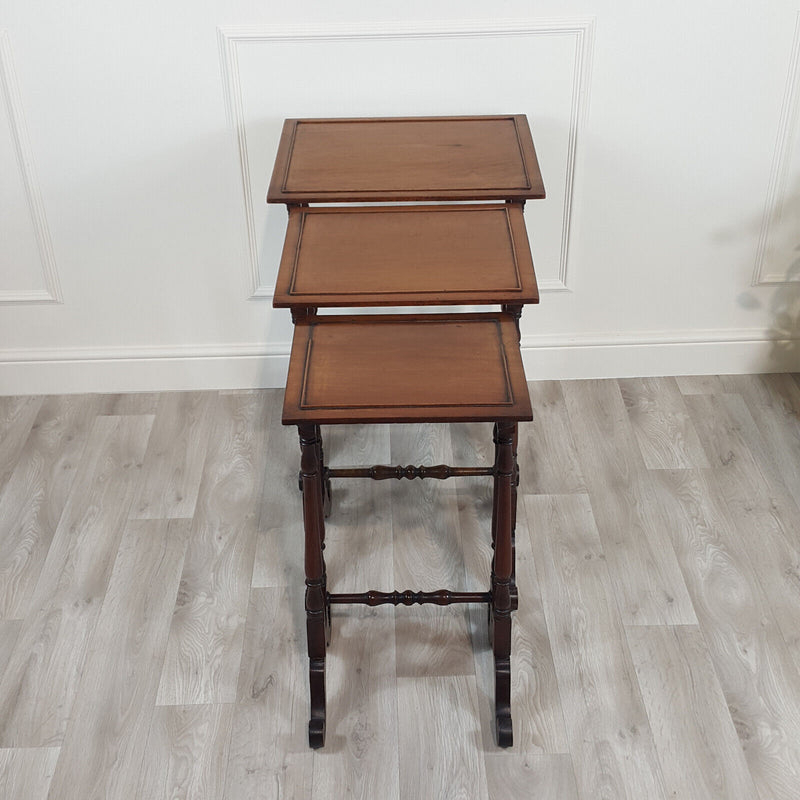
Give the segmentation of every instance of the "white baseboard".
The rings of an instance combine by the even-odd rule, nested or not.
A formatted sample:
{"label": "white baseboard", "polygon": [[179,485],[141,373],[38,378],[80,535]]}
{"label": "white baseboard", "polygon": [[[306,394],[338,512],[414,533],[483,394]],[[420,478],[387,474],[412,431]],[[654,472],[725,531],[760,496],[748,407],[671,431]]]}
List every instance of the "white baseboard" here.
{"label": "white baseboard", "polygon": [[[118,348],[102,350],[0,351],[0,395],[130,392],[283,387],[287,373],[289,344],[246,345],[180,348]],[[731,331],[672,335],[661,334],[619,338],[584,335],[557,340],[550,337],[523,336],[522,343],[523,359],[528,380],[719,374],[747,374],[800,371],[800,339],[772,339],[763,332]]]}
{"label": "white baseboard", "polygon": [[693,375],[757,374],[781,372],[800,372],[800,339],[774,339],[751,332],[732,332],[707,337],[685,336],[644,337],[637,339],[591,339],[584,337],[564,342],[550,342],[529,337],[522,338],[522,354],[528,380],[556,380]]}
{"label": "white baseboard", "polygon": [[283,387],[288,369],[289,343],[277,346],[239,345],[214,347],[170,348],[118,348],[102,350],[26,351],[0,352],[0,395],[104,393]]}

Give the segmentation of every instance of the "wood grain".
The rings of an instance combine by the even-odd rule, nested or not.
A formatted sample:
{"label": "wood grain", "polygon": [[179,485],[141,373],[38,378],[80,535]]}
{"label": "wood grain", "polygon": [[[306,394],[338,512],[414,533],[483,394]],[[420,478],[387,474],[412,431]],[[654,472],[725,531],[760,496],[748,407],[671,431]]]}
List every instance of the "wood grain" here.
{"label": "wood grain", "polygon": [[398,746],[398,700],[395,671],[396,654],[391,610],[362,607],[349,607],[346,614],[333,618],[333,638],[328,660],[328,721],[326,747],[314,754],[313,794],[322,797],[370,798],[377,797],[397,800],[401,797]]}
{"label": "wood grain", "polygon": [[[389,591],[394,590],[392,503],[392,492],[389,483],[362,479],[334,480],[332,482],[332,512],[326,523],[326,543],[325,554],[328,576],[328,589],[333,592],[365,592],[368,588]],[[371,425],[367,426],[343,425],[323,428],[325,455],[330,465],[390,463],[390,451],[390,425]],[[349,616],[355,609],[342,607],[333,610],[335,614]],[[391,626],[391,614],[385,618]],[[353,553],[359,553],[360,558],[353,558]]]}
{"label": "wood grain", "polygon": [[230,703],[181,706],[156,707],[148,736],[138,790],[130,795],[138,800],[171,800],[176,797],[191,800],[212,800],[223,797],[234,706]]}
{"label": "wood grain", "polygon": [[263,490],[258,511],[257,537],[252,579],[252,587],[302,587],[304,579],[303,561],[304,535],[301,501],[301,494],[298,489],[298,476],[300,460],[297,431],[295,427],[281,425],[283,393],[277,390],[263,392],[266,406],[265,410],[269,433]]}
{"label": "wood grain", "polygon": [[398,678],[399,755],[403,768],[401,773],[400,797],[424,800],[437,800],[442,797],[456,800],[489,800],[484,760],[479,757],[481,738],[477,723],[478,716],[475,680],[474,676],[454,675],[450,676]]}
{"label": "wood grain", "polygon": [[9,396],[0,398],[0,491],[2,491],[11,474],[15,463],[26,441],[41,406],[44,398],[40,396],[29,396],[21,397]]}
{"label": "wood grain", "polygon": [[23,620],[0,620],[0,676],[4,672],[10,658],[23,623]]}
{"label": "wood grain", "polygon": [[[306,714],[305,688],[299,677],[306,665],[303,655],[304,643],[304,616],[292,609],[292,602],[303,595],[297,588],[291,592],[284,587],[254,589],[250,594],[244,650],[238,679],[237,704],[257,704],[274,717],[272,725],[276,736],[291,736],[290,720],[296,717],[301,718]],[[306,742],[302,731],[299,735],[292,738],[298,748]]]}
{"label": "wood grain", "polygon": [[[760,434],[763,445],[752,443],[752,436],[748,436],[748,446],[757,448],[759,461],[763,460],[765,451],[769,453],[765,464],[774,468],[769,480],[783,483],[793,496],[800,496],[800,389],[791,374],[758,376],[729,376],[724,379],[724,385],[731,393],[741,395]],[[752,429],[749,425],[743,434],[751,434]]]}
{"label": "wood grain", "polygon": [[616,381],[574,381],[562,385],[574,437],[611,577],[625,624],[696,624],[696,618],[662,519],[653,516],[650,478],[644,464]]}
{"label": "wood grain", "polygon": [[696,376],[680,376],[676,377],[676,382],[681,393],[685,395],[708,394],[722,394],[725,390],[720,376],[710,375],[698,375]]}
{"label": "wood grain", "polygon": [[143,479],[140,485],[140,491],[132,506],[131,519],[193,518],[216,401],[216,395],[197,392],[176,392],[163,394],[157,406],[155,420],[143,466]]}
{"label": "wood grain", "polygon": [[79,683],[88,645],[96,623],[136,485],[152,421],[150,416],[97,417],[39,580],[32,607],[0,685],[0,745],[6,747],[61,745]]}
{"label": "wood grain", "polygon": [[319,202],[358,202],[495,199],[500,200],[544,197],[544,188],[527,119],[524,115],[499,116],[345,119],[289,119],[285,121],[267,196],[268,202],[304,203]]}
{"label": "wood grain", "polygon": [[263,395],[228,395],[221,399],[212,431],[181,581],[172,621],[157,700],[158,705],[181,705],[192,703],[234,702],[243,644],[245,623],[255,550],[257,511],[262,487],[268,433],[266,429],[267,409]]}
{"label": "wood grain", "polygon": [[676,382],[671,378],[642,378],[638,379],[626,379],[618,381],[623,399],[646,467],[650,469],[705,467],[709,466],[706,456],[693,425]]}
{"label": "wood grain", "polygon": [[606,558],[586,495],[566,496],[529,496],[524,499],[528,518],[538,520],[539,535],[533,537],[533,547],[564,710],[564,716],[577,783],[579,797],[588,800],[630,798],[666,798],[666,792],[645,709],[636,685],[636,679],[607,567]]}
{"label": "wood grain", "polygon": [[[795,494],[799,487],[792,484],[791,477],[784,474],[779,461],[780,455],[768,445],[753,417],[744,398],[736,393],[712,397],[706,396],[687,398],[687,404],[693,417],[698,418],[696,427],[708,452],[712,467],[728,469],[732,471],[749,471],[755,480],[760,480],[763,486],[769,486],[770,493],[787,497]],[[707,413],[719,414],[719,419],[712,419],[701,416]],[[800,421],[794,424],[800,429]]]}
{"label": "wood grain", "polygon": [[[221,796],[225,800],[306,800],[312,797],[314,753],[307,746],[307,715],[303,713],[291,719],[293,729],[292,736],[287,739],[276,738],[276,731],[273,725],[274,717],[258,704],[242,704],[234,707],[234,717],[231,724],[231,738],[225,775],[225,789]],[[300,732],[302,747],[295,747],[294,731]],[[305,700],[306,687],[300,687]]]}
{"label": "wood grain", "polygon": [[[521,494],[517,533],[519,609],[514,615],[513,670],[514,748],[499,752],[491,734],[492,685],[484,606],[469,606],[468,617],[449,618],[437,607],[416,626],[413,608],[335,606],[329,660],[329,743],[321,752],[306,748],[308,710],[297,432],[280,425],[281,391],[210,392],[209,445],[202,454],[203,477],[192,521],[127,520],[139,488],[149,435],[170,405],[162,394],[40,398],[9,464],[12,493],[0,494],[0,525],[32,508],[20,474],[43,487],[60,464],[72,464],[71,484],[54,477],[34,519],[56,522],[29,600],[18,618],[0,620],[0,797],[81,800],[105,788],[109,798],[310,798],[434,796],[453,773],[455,797],[650,797],[668,796],[796,800],[800,776],[800,674],[797,661],[798,516],[793,466],[798,378],[791,376],[716,376],[677,381],[710,468],[649,469],[616,382],[531,384],[537,421],[520,427]],[[326,554],[332,590],[485,588],[489,557],[490,480],[460,478],[444,481],[335,480]],[[491,424],[473,423],[444,426],[328,426],[323,429],[328,464],[492,463]],[[670,625],[649,575],[668,574],[673,558],[698,625]],[[155,706],[169,633],[191,655],[174,676],[178,690],[210,704]],[[176,564],[180,533],[194,538],[196,572]],[[649,392],[648,416],[674,413],[674,391],[668,389],[661,407],[658,392]],[[638,585],[658,625],[646,626],[630,601]],[[196,610],[197,638],[181,630],[187,605]],[[614,564],[609,551],[636,549],[635,559]],[[663,440],[657,453],[685,453],[684,444]],[[647,557],[648,576],[625,575]],[[14,421],[30,400],[13,399]],[[119,415],[142,410],[156,417]]]}
{"label": "wood grain", "polygon": [[[140,773],[158,685],[158,674],[166,645],[171,611],[173,607],[188,540],[189,527],[186,520],[130,521],[124,533],[83,671],[80,685],[51,788],[52,797],[73,797],[85,800],[127,800],[133,795]],[[120,680],[120,676],[142,676],[137,680]]]}
{"label": "wood grain", "polygon": [[537,754],[508,752],[488,753],[484,756],[490,800],[505,800],[509,798],[544,798],[556,800],[579,800],[572,761],[569,755]]}
{"label": "wood grain", "polygon": [[[409,609],[373,608],[361,606],[342,606],[333,608],[332,638],[328,661],[328,701],[329,717],[326,748],[314,754],[313,794],[323,796],[399,798],[399,786],[395,630],[394,620]],[[333,481],[333,509],[327,525],[326,550],[329,590],[361,592],[369,588],[392,590],[394,586],[392,491],[388,484],[369,480]],[[333,464],[369,464],[390,462],[390,426],[341,426],[326,428],[325,452]]]}
{"label": "wood grain", "polygon": [[747,559],[763,590],[779,626],[796,662],[800,668],[800,540],[797,535],[800,525],[800,511],[797,505],[797,493],[787,491],[780,471],[772,461],[773,449],[766,445],[742,397],[738,395],[726,395],[719,397],[691,397],[691,407],[698,420],[698,429],[719,466],[714,472],[715,483],[725,504],[741,547],[742,556]]}
{"label": "wood grain", "polygon": [[[526,753],[567,753],[568,749],[555,670],[531,547],[531,535],[536,532],[536,520],[531,528],[520,497],[517,512],[516,543],[517,583],[520,593],[519,609],[513,614],[511,662],[512,668],[512,715],[514,727],[514,751]],[[473,478],[456,480],[460,524],[467,577],[467,589],[473,591],[486,590],[490,585],[492,489],[491,480]],[[469,608],[483,743],[484,750],[489,754],[498,750],[493,735],[494,717],[494,665],[488,637],[487,610],[484,605],[474,605]],[[483,463],[490,460],[488,451],[493,451],[490,427],[476,423],[451,426],[454,454],[464,463]]]}
{"label": "wood grain", "polygon": [[[310,796],[313,764],[307,740],[308,701],[307,697],[304,616],[302,612],[302,591],[277,587],[253,589],[250,594],[244,648],[238,682],[237,703],[233,711],[231,742],[225,784],[225,798],[275,798],[287,796]],[[302,787],[307,787],[306,795],[297,794]]]}
{"label": "wood grain", "polygon": [[[463,554],[458,520],[456,490],[451,481],[404,481],[390,484],[394,549],[394,583],[397,590],[416,589],[431,591],[442,588],[465,589],[465,576]],[[467,608],[462,606],[439,607],[431,606],[416,606],[396,610],[397,676],[475,674]],[[391,451],[393,463],[408,463],[407,455],[413,453],[420,463],[453,463],[449,427],[445,425],[410,426],[391,426]]]}
{"label": "wood grain", "polygon": [[496,203],[424,206],[290,207],[289,222],[273,299],[274,307],[382,307],[389,306],[526,304],[538,302],[538,293],[521,204]]}
{"label": "wood grain", "polygon": [[492,421],[531,419],[531,410],[514,317],[508,313],[487,312],[472,314],[327,315],[322,325],[317,317],[308,317],[295,323],[286,388],[283,415],[284,424],[334,424]]}
{"label": "wood grain", "polygon": [[800,767],[800,678],[741,541],[728,515],[727,507],[712,471],[661,471],[658,476],[663,491],[661,498],[664,513],[671,521],[670,532],[713,663],[760,798],[788,799],[796,796]]}
{"label": "wood grain", "polygon": [[529,391],[534,412],[533,423],[520,425],[518,458],[521,478],[521,491],[527,494],[559,494],[582,493],[586,491],[585,483],[561,386],[558,381],[537,381],[529,384]]}
{"label": "wood grain", "polygon": [[5,800],[46,800],[59,752],[59,748],[44,748],[0,749],[0,796]]}
{"label": "wood grain", "polygon": [[58,523],[62,513],[99,404],[96,398],[88,396],[47,397],[42,405],[0,500],[0,618],[23,618],[29,613],[31,600]]}
{"label": "wood grain", "polygon": [[139,393],[119,393],[98,395],[98,400],[101,405],[100,413],[104,415],[118,416],[139,415],[155,415],[161,395],[157,392],[143,392]]}
{"label": "wood grain", "polygon": [[752,800],[757,794],[702,632],[695,626],[669,627],[637,627],[627,628],[627,637],[669,797],[680,797],[689,800]]}

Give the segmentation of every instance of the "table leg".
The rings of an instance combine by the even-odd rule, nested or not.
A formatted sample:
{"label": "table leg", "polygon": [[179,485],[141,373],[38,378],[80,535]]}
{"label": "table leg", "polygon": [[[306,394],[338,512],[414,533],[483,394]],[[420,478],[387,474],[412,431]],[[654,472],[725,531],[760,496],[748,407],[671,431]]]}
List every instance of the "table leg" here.
{"label": "table leg", "polygon": [[516,611],[518,607],[518,591],[516,581],[516,543],[517,497],[520,478],[518,460],[518,426],[515,424],[513,435],[513,452],[514,478],[512,484],[512,513],[511,532],[512,554],[512,568],[510,589],[511,595],[511,607],[512,611]]}
{"label": "table leg", "polygon": [[[315,424],[315,434],[317,438],[318,465],[323,503],[323,518],[329,518],[331,507],[331,488],[330,479],[326,477],[323,443],[320,426]],[[322,552],[323,588],[327,599],[327,573],[324,555],[325,545],[325,528],[323,522],[320,537],[320,548]],[[331,636],[331,612],[330,603],[326,603],[325,616],[325,626],[326,644],[330,646]]]}
{"label": "table leg", "polygon": [[[326,476],[325,461],[323,446],[323,441],[321,431],[321,427],[317,425],[315,428],[319,444],[320,478],[323,485],[324,513],[325,518],[330,517],[331,505],[331,483],[330,478]],[[324,548],[324,538],[323,540],[323,550]]]}
{"label": "table leg", "polygon": [[318,426],[304,424],[298,426],[301,451],[301,474],[305,536],[305,571],[306,579],[305,604],[309,664],[310,698],[309,745],[313,748],[323,747],[325,741],[326,698],[325,693],[325,662],[327,638],[326,622],[329,618],[324,561],[322,551],[324,536],[324,524],[322,480]]}
{"label": "table leg", "polygon": [[[512,483],[511,518],[512,568],[510,588],[512,612],[518,609],[518,593],[516,582],[515,536],[517,511],[517,490],[520,480],[517,456],[518,444],[518,426],[515,425],[512,436],[514,479]],[[494,573],[497,519],[497,505],[496,502],[493,506],[492,527],[492,556],[491,565],[492,575]],[[498,425],[494,424],[494,442],[497,447]],[[491,606],[488,613],[491,618]]]}
{"label": "table leg", "polygon": [[513,529],[515,518],[515,491],[516,469],[515,459],[516,423],[503,421],[496,424],[494,437],[495,447],[495,468],[492,525],[492,538],[494,545],[494,554],[491,579],[491,598],[490,637],[494,656],[495,674],[495,713],[497,742],[500,747],[512,746],[513,740],[511,709],[511,669],[510,662],[511,640],[512,584],[514,569]]}

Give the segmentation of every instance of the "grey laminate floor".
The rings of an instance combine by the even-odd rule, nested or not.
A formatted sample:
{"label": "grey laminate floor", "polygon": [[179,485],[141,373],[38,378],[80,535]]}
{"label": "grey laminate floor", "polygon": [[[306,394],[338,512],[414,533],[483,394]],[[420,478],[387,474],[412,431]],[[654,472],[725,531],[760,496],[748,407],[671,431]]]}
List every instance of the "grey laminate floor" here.
{"label": "grey laminate floor", "polygon": [[[492,668],[483,607],[336,607],[328,667],[328,746],[308,751],[302,564],[302,530],[295,431],[280,427],[280,392],[0,398],[0,793],[4,800],[324,798],[579,798],[796,800],[800,795],[800,388],[796,375],[531,383],[537,421],[522,427],[517,553],[520,596],[513,647],[515,747],[501,752],[491,741]],[[444,481],[341,482],[335,486],[326,550],[331,591],[398,588],[486,590],[489,554],[490,487],[486,478]],[[323,428],[331,464],[489,463],[491,438],[487,425]]]}

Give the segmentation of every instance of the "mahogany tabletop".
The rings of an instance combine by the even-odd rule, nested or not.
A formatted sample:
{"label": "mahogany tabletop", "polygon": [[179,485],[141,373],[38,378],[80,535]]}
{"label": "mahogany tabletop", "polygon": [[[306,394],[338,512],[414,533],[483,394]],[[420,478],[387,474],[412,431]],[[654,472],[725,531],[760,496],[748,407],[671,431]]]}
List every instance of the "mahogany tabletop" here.
{"label": "mahogany tabletop", "polygon": [[504,199],[517,200],[544,198],[545,191],[526,115],[499,116],[291,119],[285,121],[267,197],[271,203],[352,202],[478,200]]}
{"label": "mahogany tabletop", "polygon": [[537,303],[539,297],[521,205],[516,203],[451,205],[343,207],[292,207],[273,300],[274,307],[396,306],[510,304]]}
{"label": "mahogany tabletop", "polygon": [[532,413],[513,315],[501,312],[474,314],[370,315],[313,317],[296,323],[283,410],[283,424],[390,423],[532,420]]}

